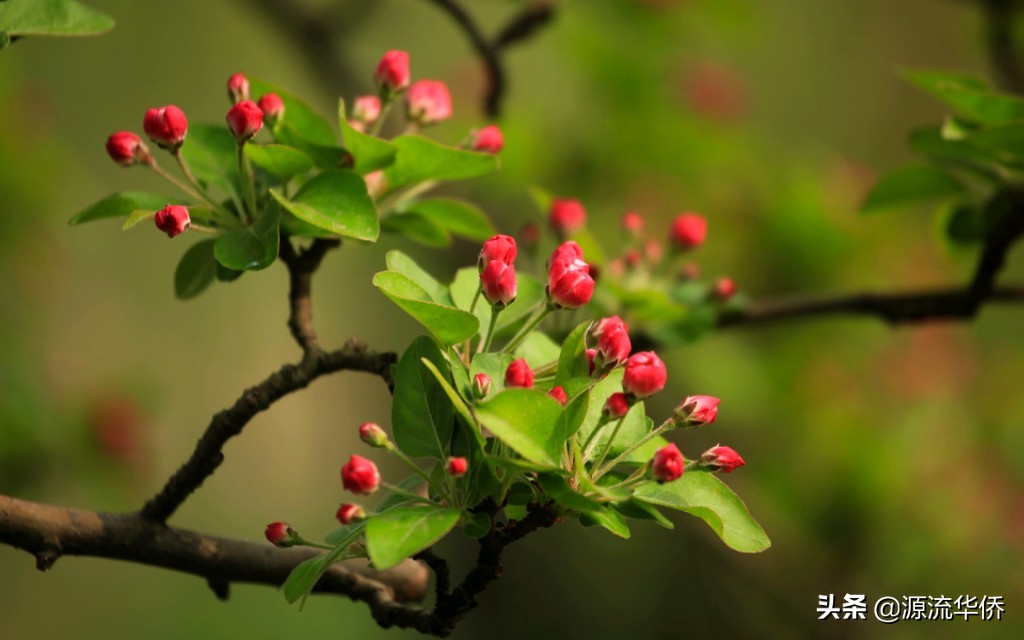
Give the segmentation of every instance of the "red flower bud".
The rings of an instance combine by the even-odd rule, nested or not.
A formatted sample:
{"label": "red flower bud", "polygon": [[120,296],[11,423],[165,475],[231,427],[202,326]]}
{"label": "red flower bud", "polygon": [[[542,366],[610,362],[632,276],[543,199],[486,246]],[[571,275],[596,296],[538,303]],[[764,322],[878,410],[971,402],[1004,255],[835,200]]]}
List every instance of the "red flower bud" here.
{"label": "red flower bud", "polygon": [[486,373],[478,373],[474,378],[474,394],[477,399],[483,399],[489,394],[491,387],[491,379]]}
{"label": "red flower bud", "polygon": [[167,204],[163,209],[156,212],[154,218],[156,227],[160,230],[166,233],[168,237],[173,238],[187,230],[191,225],[188,209],[183,206]]}
{"label": "red flower bud", "polygon": [[172,105],[159,108],[152,108],[146,111],[143,123],[143,128],[148,137],[160,147],[174,151],[183,144],[187,131],[187,120],[183,112],[177,107]]}
{"label": "red flower bud", "polygon": [[499,234],[492,237],[484,242],[478,260],[478,268],[482,271],[487,264],[493,260],[497,260],[505,263],[509,265],[513,265],[517,255],[517,247],[514,237]]}
{"label": "red flower bud", "polygon": [[589,302],[593,294],[595,284],[593,279],[590,275],[590,267],[578,257],[569,257],[582,254],[575,242],[567,242],[559,246],[552,255],[548,276],[547,294],[550,301],[557,306],[564,308],[577,308]]}
{"label": "red flower bud", "polygon": [[643,232],[645,224],[642,216],[636,212],[626,212],[621,219],[621,225],[623,230],[634,236],[639,236]]}
{"label": "red flower bud", "polygon": [[106,149],[109,156],[117,163],[125,167],[140,163],[149,165],[153,160],[147,147],[136,134],[126,131],[122,131],[109,135],[106,144]]}
{"label": "red flower bud", "polygon": [[506,387],[510,387],[532,388],[534,380],[534,374],[524,358],[520,358],[512,362],[508,367],[505,374],[505,383]]}
{"label": "red flower bud", "polygon": [[342,526],[365,520],[367,516],[365,509],[356,504],[348,503],[342,503],[336,513],[336,518]]}
{"label": "red flower bud", "polygon": [[226,115],[226,123],[239,144],[249,140],[262,128],[264,114],[260,107],[250,100],[245,100],[234,105]]}
{"label": "red flower bud", "polygon": [[646,398],[663,389],[666,383],[667,372],[665,365],[653,351],[636,353],[626,361],[625,370],[622,383],[624,391],[639,399]]}
{"label": "red flower bud", "polygon": [[365,125],[373,124],[377,120],[380,115],[381,109],[381,103],[379,97],[372,95],[360,96],[354,101],[352,115],[355,120]]}
{"label": "red flower bud", "polygon": [[572,199],[555,199],[551,201],[548,220],[550,228],[562,237],[569,235],[582,228],[586,222],[586,213],[584,207],[579,201]]}
{"label": "red flower bud", "polygon": [[720,399],[715,397],[703,395],[687,396],[676,408],[673,417],[680,423],[688,427],[698,427],[713,423],[716,421]]}
{"label": "red flower bud", "polygon": [[493,260],[487,264],[480,276],[483,295],[492,306],[504,308],[513,302],[517,294],[517,281],[514,267],[498,260]]}
{"label": "red flower bud", "polygon": [[629,356],[631,349],[631,342],[628,335],[628,327],[619,316],[614,316],[600,320],[595,324],[591,332],[591,336],[597,339],[597,344],[595,365],[602,369],[615,367],[625,362]]}
{"label": "red flower bud", "polygon": [[504,142],[501,130],[495,125],[490,125],[477,131],[473,132],[471,146],[474,151],[496,154],[502,150]]}
{"label": "red flower bud", "polygon": [[628,411],[630,407],[630,402],[626,395],[620,392],[617,392],[610,395],[602,409],[602,414],[610,420],[622,418]]}
{"label": "red flower bud", "polygon": [[566,392],[562,386],[555,386],[549,391],[548,395],[560,403],[563,406],[565,406],[568,400]]}
{"label": "red flower bud", "polygon": [[234,104],[249,99],[250,86],[246,76],[240,73],[236,73],[229,78],[227,82],[227,89],[229,100]]}
{"label": "red flower bud", "polygon": [[721,471],[729,473],[734,469],[745,464],[743,458],[734,450],[727,446],[718,445],[702,453],[700,461],[703,467],[712,471]]}
{"label": "red flower bud", "polygon": [[410,86],[406,99],[407,103],[407,114],[410,119],[422,125],[438,122],[450,118],[452,113],[451,97],[447,88],[443,82],[432,80],[420,80]]}
{"label": "red flower bud", "polygon": [[287,523],[281,522],[274,522],[266,526],[265,535],[268,541],[278,547],[289,547],[299,543],[298,535]]}
{"label": "red flower bud", "polygon": [[377,448],[384,448],[388,445],[389,441],[385,432],[378,424],[371,422],[366,422],[359,427],[359,436],[362,441],[372,447]]}
{"label": "red flower bud", "polygon": [[271,127],[275,124],[283,117],[285,110],[285,105],[282,99],[275,93],[267,93],[260,97],[257,104],[258,108],[262,111],[264,119]]}
{"label": "red flower bud", "polygon": [[461,477],[467,473],[468,469],[468,463],[466,458],[462,457],[450,457],[447,463],[446,470],[449,476],[456,478]]}
{"label": "red flower bud", "polygon": [[651,471],[654,478],[659,484],[673,481],[682,476],[685,468],[685,461],[680,451],[674,443],[670,443],[656,452],[651,462]]}
{"label": "red flower bud", "polygon": [[341,468],[341,478],[345,489],[360,495],[369,495],[378,489],[381,479],[378,469],[372,461],[357,455],[353,454],[348,463]]}
{"label": "red flower bud", "polygon": [[700,215],[693,213],[685,213],[677,216],[673,221],[671,227],[671,236],[674,243],[679,249],[686,250],[700,246],[705,240],[707,229],[707,225],[705,219]]}
{"label": "red flower bud", "polygon": [[728,277],[721,277],[716,282],[714,286],[713,293],[714,297],[723,302],[732,297],[736,291],[736,286],[733,280]]}
{"label": "red flower bud", "polygon": [[389,94],[406,88],[410,81],[409,55],[406,51],[392,50],[385,53],[380,60],[375,70],[375,79],[382,92]]}
{"label": "red flower bud", "polygon": [[596,349],[589,348],[585,350],[588,360],[589,370],[589,374],[592,376],[595,370],[595,361],[597,353]]}

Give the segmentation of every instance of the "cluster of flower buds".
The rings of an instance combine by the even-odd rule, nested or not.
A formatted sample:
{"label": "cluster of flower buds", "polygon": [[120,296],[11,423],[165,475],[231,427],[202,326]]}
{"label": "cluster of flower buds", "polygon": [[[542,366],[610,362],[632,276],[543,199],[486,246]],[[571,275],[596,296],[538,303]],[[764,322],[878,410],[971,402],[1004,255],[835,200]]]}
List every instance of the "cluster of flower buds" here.
{"label": "cluster of flower buds", "polygon": [[452,101],[447,86],[442,82],[435,80],[421,80],[411,83],[410,62],[408,52],[392,50],[384,54],[377,65],[375,76],[381,105],[387,105],[401,93],[406,92],[406,114],[409,120],[420,125],[426,125],[442,121],[452,117]]}
{"label": "cluster of flower buds", "polygon": [[574,309],[587,304],[593,295],[595,284],[590,267],[583,259],[583,251],[575,241],[565,241],[554,250],[549,261],[546,293],[549,301],[555,308]]}

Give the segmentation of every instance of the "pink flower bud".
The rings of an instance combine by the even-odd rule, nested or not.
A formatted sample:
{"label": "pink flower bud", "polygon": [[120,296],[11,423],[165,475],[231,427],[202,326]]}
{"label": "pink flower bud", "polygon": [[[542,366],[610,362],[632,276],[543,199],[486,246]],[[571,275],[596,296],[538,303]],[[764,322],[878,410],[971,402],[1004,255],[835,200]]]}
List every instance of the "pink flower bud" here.
{"label": "pink flower bud", "polygon": [[377,448],[384,448],[388,445],[389,440],[384,430],[378,424],[371,422],[365,422],[359,428],[359,436],[362,441],[372,447]]}
{"label": "pink flower bud", "polygon": [[663,389],[666,383],[667,371],[665,365],[653,351],[636,353],[626,361],[625,370],[622,383],[624,391],[639,399],[646,398]]}
{"label": "pink flower bud", "polygon": [[592,376],[595,370],[595,361],[597,353],[596,349],[588,348],[586,352],[589,368],[589,374]]}
{"label": "pink flower bud", "polygon": [[226,121],[230,130],[238,142],[242,143],[251,139],[262,127],[264,114],[258,105],[250,100],[245,100],[234,105],[226,115]]}
{"label": "pink flower bud", "polygon": [[461,477],[467,473],[468,469],[468,462],[466,458],[462,457],[450,457],[447,463],[446,470],[449,476],[456,478]]}
{"label": "pink flower bud", "polygon": [[623,230],[635,237],[641,235],[645,225],[643,217],[638,212],[626,212],[621,219],[621,225]]}
{"label": "pink flower bud", "polygon": [[347,525],[365,520],[367,516],[365,509],[357,504],[347,503],[342,503],[336,513],[336,519],[343,525]]}
{"label": "pink flower bud", "polygon": [[287,523],[281,522],[274,522],[266,526],[265,533],[267,540],[276,546],[283,548],[293,546],[299,543],[299,539],[297,533]]}
{"label": "pink flower bud", "polygon": [[374,123],[380,115],[381,109],[381,101],[377,96],[371,95],[367,95],[356,98],[353,105],[352,115],[355,120],[365,125],[370,125]]}
{"label": "pink flower bud", "polygon": [[662,260],[663,254],[663,249],[661,244],[656,238],[649,238],[644,245],[644,254],[647,261],[650,265],[656,265]]}
{"label": "pink flower bud", "polygon": [[477,399],[483,399],[489,394],[491,387],[491,379],[486,373],[480,373],[475,375],[474,380],[474,389],[473,387],[474,394]]}
{"label": "pink flower bud", "polygon": [[367,186],[368,194],[375,199],[383,195],[387,188],[387,180],[383,170],[379,170],[368,173],[364,176],[364,180]]}
{"label": "pink flower bud", "polygon": [[734,295],[736,291],[736,286],[734,282],[731,278],[723,276],[716,281],[713,290],[714,297],[720,301],[726,301]]}
{"label": "pink flower bud", "polygon": [[563,406],[565,406],[568,400],[566,392],[562,386],[555,386],[549,391],[548,395],[560,403]]}
{"label": "pink flower bud", "polygon": [[671,227],[671,236],[675,246],[682,250],[688,250],[700,246],[704,242],[707,231],[707,224],[703,217],[694,213],[685,213],[677,216],[673,221]]}
{"label": "pink flower bud", "polygon": [[504,308],[513,302],[517,294],[517,282],[515,268],[499,260],[491,260],[480,274],[481,285],[484,296],[493,307]]}
{"label": "pink flower bud", "polygon": [[568,236],[582,228],[586,222],[586,213],[584,207],[579,201],[572,199],[554,199],[551,203],[549,213],[548,222],[551,229],[561,237]]}
{"label": "pink flower bud", "polygon": [[574,242],[566,242],[559,246],[552,255],[548,276],[547,295],[550,301],[557,306],[563,308],[577,308],[588,303],[593,295],[595,283],[590,274],[590,267],[578,257],[571,256],[581,256],[582,252]]}
{"label": "pink flower bud", "polygon": [[630,407],[630,402],[626,395],[620,392],[617,392],[610,395],[602,409],[602,414],[609,420],[622,418],[628,411]]}
{"label": "pink flower bud", "polygon": [[713,423],[716,421],[720,399],[715,397],[703,395],[687,396],[675,409],[674,416],[677,422],[688,427],[698,427]]}
{"label": "pink flower bud", "polygon": [[421,80],[412,84],[406,97],[408,118],[422,125],[426,125],[448,119],[452,113],[451,97],[447,88],[443,82],[432,80]]}
{"label": "pink flower bud", "polygon": [[369,495],[378,489],[381,479],[379,472],[375,464],[371,461],[358,455],[353,454],[348,462],[341,469],[341,476],[344,488],[359,495]]}
{"label": "pink flower bud", "polygon": [[718,445],[702,453],[700,460],[702,466],[707,469],[713,471],[721,471],[729,473],[736,468],[745,464],[743,458],[734,450],[727,446]]}
{"label": "pink flower bud", "polygon": [[471,146],[474,151],[495,154],[499,153],[503,147],[503,136],[501,130],[495,125],[490,125],[472,133],[472,137]]}
{"label": "pink flower bud", "polygon": [[187,120],[183,112],[173,104],[159,108],[152,108],[146,111],[143,123],[143,128],[148,137],[160,147],[174,151],[178,149],[183,143],[187,132]]}
{"label": "pink flower bud", "polygon": [[246,76],[240,73],[236,73],[229,78],[227,82],[227,89],[229,100],[234,104],[249,99],[250,86]]}
{"label": "pink flower bud", "polygon": [[109,156],[118,164],[127,167],[136,164],[151,164],[152,158],[148,148],[136,134],[126,131],[122,131],[109,135],[106,144],[106,149]]}
{"label": "pink flower bud", "polygon": [[603,370],[613,368],[625,362],[631,352],[631,342],[628,335],[628,327],[619,316],[614,316],[598,321],[591,330],[591,337],[596,338],[597,344],[595,366]]}
{"label": "pink flower bud", "polygon": [[409,86],[410,78],[409,55],[406,51],[392,50],[385,53],[380,60],[375,70],[375,79],[382,92],[389,94],[403,89]]}
{"label": "pink flower bud", "polygon": [[183,206],[167,204],[163,209],[156,212],[154,219],[156,227],[167,234],[169,238],[173,238],[187,230],[191,225],[188,209]]}
{"label": "pink flower bud", "polygon": [[487,264],[493,260],[497,260],[505,263],[509,265],[513,265],[517,255],[517,247],[514,237],[499,234],[492,237],[484,242],[478,260],[478,268],[482,271]]}
{"label": "pink flower bud", "polygon": [[505,374],[505,386],[511,388],[515,387],[526,388],[532,388],[534,380],[534,374],[524,358],[520,358],[512,362],[508,367]]}
{"label": "pink flower bud", "polygon": [[268,125],[273,126],[283,117],[285,110],[285,105],[282,99],[275,93],[267,93],[260,97],[257,104],[262,113]]}
{"label": "pink flower bud", "polygon": [[654,478],[659,484],[676,480],[682,476],[685,468],[685,461],[680,451],[674,443],[670,443],[656,452],[651,462],[651,471]]}

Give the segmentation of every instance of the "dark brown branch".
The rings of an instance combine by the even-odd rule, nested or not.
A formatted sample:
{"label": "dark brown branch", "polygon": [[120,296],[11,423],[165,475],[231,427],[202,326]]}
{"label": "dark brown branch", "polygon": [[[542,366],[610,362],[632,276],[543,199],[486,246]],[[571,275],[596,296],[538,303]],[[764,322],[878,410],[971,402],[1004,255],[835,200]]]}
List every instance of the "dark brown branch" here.
{"label": "dark brown branch", "polygon": [[[34,556],[39,570],[48,570],[61,555],[88,556],[127,561],[189,573],[206,579],[218,595],[227,597],[227,586],[235,582],[280,586],[295,566],[321,552],[307,548],[279,549],[270,545],[211,536],[167,526],[133,514],[100,513],[24,501],[0,495],[0,542],[26,551]],[[422,600],[428,584],[428,571],[418,563],[408,560],[394,569],[383,572],[369,568],[365,561],[352,561],[332,566],[316,586],[315,592],[345,595],[354,600],[367,602],[375,611],[406,607],[403,603]]]}
{"label": "dark brown branch", "polygon": [[986,19],[987,40],[990,61],[1005,88],[1015,93],[1024,93],[1024,72],[1015,40],[1015,34],[1017,30],[1016,17],[1021,5],[1020,0],[980,0]]}
{"label": "dark brown branch", "polygon": [[327,252],[341,245],[338,239],[316,239],[309,248],[296,252],[289,239],[286,237],[281,239],[280,258],[288,268],[290,280],[289,294],[290,310],[288,325],[293,337],[308,357],[319,353],[319,343],[312,321],[312,277],[320,265]]}

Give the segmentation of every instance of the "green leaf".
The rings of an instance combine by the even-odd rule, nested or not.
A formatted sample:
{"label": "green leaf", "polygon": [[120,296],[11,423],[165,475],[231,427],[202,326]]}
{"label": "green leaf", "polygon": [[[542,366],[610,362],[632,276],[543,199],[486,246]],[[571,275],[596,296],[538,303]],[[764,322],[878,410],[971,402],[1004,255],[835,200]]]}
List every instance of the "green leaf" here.
{"label": "green leaf", "polygon": [[398,273],[410,279],[426,291],[433,302],[449,306],[454,306],[447,286],[443,285],[428,272],[421,267],[408,255],[398,250],[391,250],[386,255],[386,264],[389,271]]}
{"label": "green leaf", "polygon": [[467,522],[464,529],[466,535],[471,538],[478,539],[482,538],[488,534],[492,527],[492,523],[491,516],[486,513],[474,513]]}
{"label": "green leaf", "polygon": [[464,151],[451,147],[444,146],[426,138],[414,135],[404,135],[396,138],[391,142],[397,147],[397,155],[394,164],[385,169],[385,176],[389,191],[409,184],[430,181],[467,179],[491,173],[497,169],[497,158],[491,154]]}
{"label": "green leaf", "polygon": [[278,124],[287,126],[308,141],[318,145],[331,146],[336,144],[335,134],[330,124],[304,101],[285,90],[277,86],[258,79],[250,79],[250,90],[254,101],[266,93],[275,93],[283,100],[285,107],[285,111]]}
{"label": "green leaf", "polygon": [[466,457],[468,464],[468,472],[464,477],[455,481],[457,485],[465,491],[465,504],[470,507],[477,505],[488,496],[496,492],[500,485],[494,469],[494,465],[489,461],[484,449],[483,439],[478,432],[476,426],[471,423],[460,423],[456,425],[452,441],[452,452],[454,456]]}
{"label": "green leaf", "polygon": [[416,201],[402,206],[402,212],[410,214],[417,214],[442,229],[455,235],[475,241],[484,241],[497,233],[486,215],[477,207],[467,202],[454,199],[429,199]]}
{"label": "green leaf", "polygon": [[279,244],[279,228],[280,214],[277,207],[271,206],[251,225],[243,229],[227,232],[216,240],[214,250],[217,261],[227,268],[237,270],[260,270],[269,266],[277,259]]}
{"label": "green leaf", "polygon": [[586,338],[592,324],[590,320],[577,326],[564,341],[559,357],[558,366],[554,383],[555,386],[563,385],[567,380],[574,378],[588,378],[590,374],[589,361],[586,352]]}
{"label": "green leaf", "polygon": [[422,359],[421,361],[425,367],[429,370],[450,400],[455,409],[463,419],[467,425],[474,425],[475,422],[470,411],[463,398],[448,379],[434,363],[426,359]]}
{"label": "green leaf", "polygon": [[504,379],[506,370],[514,358],[509,354],[501,352],[475,354],[471,362],[469,376],[470,380],[474,379],[476,375],[483,373],[491,379],[491,387],[490,396],[493,397],[505,389]]}
{"label": "green leaf", "polygon": [[565,478],[558,474],[542,473],[536,476],[545,493],[563,508],[573,511],[601,511],[604,507],[600,502],[579,493],[572,489]]}
{"label": "green leaf", "polygon": [[1019,163],[1024,156],[1024,124],[1011,124],[982,129],[967,138],[968,141],[994,153],[1001,160]]}
{"label": "green leaf", "polygon": [[373,284],[377,287],[397,305],[422,324],[436,336],[440,342],[447,346],[460,342],[476,334],[479,329],[479,322],[476,317],[465,311],[433,302],[428,293],[420,286],[405,276],[394,272],[387,271],[378,273],[373,277]]}
{"label": "green leaf", "polygon": [[881,178],[868,194],[861,210],[862,213],[872,213],[921,201],[938,199],[961,195],[966,191],[965,187],[945,171],[932,165],[912,165],[896,170]]}
{"label": "green leaf", "polygon": [[[509,337],[535,310],[537,303],[545,297],[544,285],[532,276],[524,272],[517,272],[518,290],[516,299],[500,314],[496,334],[498,338]],[[480,282],[478,269],[474,266],[461,269],[456,273],[456,277],[450,288],[452,297],[457,307],[466,310],[470,308]],[[488,326],[491,315],[491,307],[481,298],[477,305],[474,313],[480,321],[480,326]]]}
{"label": "green leaf", "polygon": [[1024,119],[1024,100],[1012,95],[998,93],[987,88],[983,82],[969,75],[949,72],[926,71],[907,72],[906,77],[914,84],[937,97],[966,117],[985,123],[1003,123]]}
{"label": "green leaf", "polygon": [[488,400],[477,405],[476,414],[480,422],[496,436],[529,461],[543,466],[560,467],[565,436],[556,429],[562,410],[561,405],[541,390],[533,389],[514,388],[507,389]]}
{"label": "green leaf", "polygon": [[580,514],[579,518],[582,524],[586,526],[596,524],[604,528],[615,535],[626,540],[630,537],[630,532],[627,524],[623,516],[616,511],[607,507],[594,511],[588,511]]}
{"label": "green leaf", "polygon": [[218,262],[216,264],[216,277],[218,281],[228,283],[238,279],[244,274],[244,270],[237,270],[228,268]]}
{"label": "green leaf", "polygon": [[9,36],[80,36],[100,34],[112,29],[115,23],[111,18],[100,12],[70,0],[7,0],[0,4],[0,32],[6,32]]}
{"label": "green leaf", "polygon": [[458,522],[461,512],[456,509],[424,506],[420,507],[398,508],[370,518],[366,526],[367,548],[370,558],[377,569],[383,570],[396,566],[405,559],[432,545],[445,536]]}
{"label": "green leaf", "polygon": [[295,148],[279,144],[270,144],[262,145],[250,144],[245,147],[246,154],[254,165],[281,179],[287,179],[306,172],[312,169],[314,165],[313,160],[305,153]]}
{"label": "green leaf", "polygon": [[654,505],[635,499],[630,499],[614,504],[615,509],[624,515],[636,519],[652,521],[662,527],[670,530],[674,529],[674,523],[661,513]]}
{"label": "green leaf", "polygon": [[538,331],[529,334],[526,338],[515,350],[515,357],[526,359],[531,368],[535,369],[551,362],[558,360],[560,353],[560,346],[545,334]]}
{"label": "green leaf", "polygon": [[122,226],[122,230],[126,231],[134,227],[144,221],[154,219],[156,211],[148,210],[135,210],[126,219]]}
{"label": "green leaf", "polygon": [[305,183],[291,199],[274,189],[270,189],[271,195],[288,211],[305,222],[334,234],[372,242],[377,240],[379,233],[377,210],[367,191],[364,180],[357,174],[346,170],[333,170],[323,172]]}
{"label": "green leaf", "polygon": [[381,229],[386,232],[401,235],[421,244],[433,247],[448,247],[451,243],[451,238],[447,231],[433,222],[416,213],[394,213],[381,219]]}
{"label": "green leaf", "polygon": [[345,147],[350,151],[354,158],[354,170],[361,175],[392,165],[397,154],[397,148],[392,144],[380,138],[360,132],[352,127],[348,122],[345,110],[344,100],[339,100],[339,122]]}
{"label": "green leaf", "polygon": [[972,205],[961,205],[950,208],[943,213],[942,226],[946,239],[956,246],[973,246],[979,243],[985,236],[985,221],[981,214]]}
{"label": "green leaf", "polygon": [[[569,402],[559,419],[558,425],[556,429],[566,439],[570,437],[578,431],[586,417],[589,409],[590,399],[590,395],[589,391],[585,391]],[[570,389],[566,389],[567,395]]]}
{"label": "green leaf", "polygon": [[183,300],[195,297],[209,286],[216,277],[218,264],[214,255],[215,239],[201,241],[191,246],[183,255],[176,269],[174,276],[174,287],[176,297]]}
{"label": "green leaf", "polygon": [[329,170],[334,169],[351,169],[354,163],[353,157],[346,149],[333,145],[317,144],[309,140],[286,123],[278,122],[274,128],[274,137],[277,142],[300,150],[310,157],[318,168]]}
{"label": "green leaf", "polygon": [[453,405],[431,371],[421,361],[427,360],[440,370],[446,370],[447,365],[443,355],[434,341],[426,336],[419,336],[408,348],[402,356],[395,372],[395,388],[392,406],[392,423],[395,442],[402,451],[413,457],[431,457],[446,461],[448,455],[448,445],[452,436],[454,412]]}
{"label": "green leaf", "polygon": [[286,580],[282,588],[286,601],[291,604],[302,598],[302,605],[319,580],[333,563],[343,559],[349,546],[356,541],[363,532],[365,523],[356,523],[350,527],[348,534],[340,540],[332,550],[326,554],[311,558],[296,566]]}
{"label": "green leaf", "polygon": [[[420,504],[419,502],[405,496],[398,494],[389,492],[385,496],[377,505],[375,512],[382,513],[400,507],[410,505]],[[405,478],[398,482],[397,486],[401,489],[414,493],[419,494],[418,489],[426,482],[420,475],[415,474]],[[330,540],[327,540],[328,543],[334,543]]]}
{"label": "green leaf", "polygon": [[751,516],[741,499],[711,473],[703,471],[688,471],[678,480],[664,484],[650,483],[640,488],[635,494],[635,498],[652,504],[680,510],[704,520],[729,547],[741,552],[759,552],[768,548],[771,543],[762,528]]}
{"label": "green leaf", "polygon": [[194,176],[202,183],[218,187],[236,199],[240,193],[237,164],[237,142],[229,130],[222,124],[218,126],[199,123],[189,125],[186,140],[180,150],[181,156]]}
{"label": "green leaf", "polygon": [[83,210],[71,217],[68,222],[69,225],[76,225],[97,220],[130,216],[138,212],[149,214],[163,208],[167,203],[175,204],[181,201],[164,196],[143,192],[119,192],[106,197]]}

